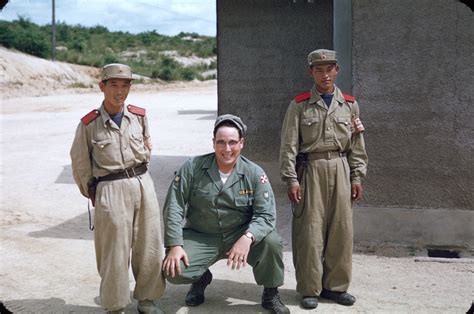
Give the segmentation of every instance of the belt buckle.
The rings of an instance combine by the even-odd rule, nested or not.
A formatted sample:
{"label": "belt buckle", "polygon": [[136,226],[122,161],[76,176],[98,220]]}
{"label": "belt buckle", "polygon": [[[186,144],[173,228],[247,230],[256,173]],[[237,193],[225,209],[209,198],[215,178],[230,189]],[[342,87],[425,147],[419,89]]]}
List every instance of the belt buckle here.
{"label": "belt buckle", "polygon": [[[125,172],[128,178],[131,178],[136,176],[135,169],[133,168],[128,168],[124,170],[126,171]],[[131,174],[129,174],[129,170],[131,170]]]}

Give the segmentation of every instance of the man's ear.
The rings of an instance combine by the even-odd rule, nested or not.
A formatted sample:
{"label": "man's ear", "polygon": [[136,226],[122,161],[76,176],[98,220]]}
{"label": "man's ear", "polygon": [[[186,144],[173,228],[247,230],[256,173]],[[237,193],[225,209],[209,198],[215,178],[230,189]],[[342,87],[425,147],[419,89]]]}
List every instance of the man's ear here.
{"label": "man's ear", "polygon": [[102,80],[100,83],[99,81],[99,87],[102,92],[104,92],[105,84]]}

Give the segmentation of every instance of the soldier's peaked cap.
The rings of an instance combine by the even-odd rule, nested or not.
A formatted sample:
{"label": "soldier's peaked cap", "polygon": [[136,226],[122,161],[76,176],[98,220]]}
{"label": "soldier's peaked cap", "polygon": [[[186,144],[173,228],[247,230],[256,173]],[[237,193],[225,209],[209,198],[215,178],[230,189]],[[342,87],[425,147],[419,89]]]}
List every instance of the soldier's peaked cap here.
{"label": "soldier's peaked cap", "polygon": [[323,49],[319,49],[311,52],[308,56],[308,65],[310,66],[320,64],[324,64],[337,63],[336,52],[332,50]]}
{"label": "soldier's peaked cap", "polygon": [[215,122],[214,129],[215,130],[222,123],[226,121],[230,121],[231,122],[239,129],[242,136],[244,135],[247,129],[247,126],[245,125],[240,117],[230,114],[223,114],[225,115],[218,116]]}
{"label": "soldier's peaked cap", "polygon": [[133,79],[132,75],[132,71],[130,67],[127,65],[116,63],[111,63],[113,64],[109,64],[105,65],[102,69],[101,78],[102,81],[114,78],[123,79],[127,79],[131,80]]}

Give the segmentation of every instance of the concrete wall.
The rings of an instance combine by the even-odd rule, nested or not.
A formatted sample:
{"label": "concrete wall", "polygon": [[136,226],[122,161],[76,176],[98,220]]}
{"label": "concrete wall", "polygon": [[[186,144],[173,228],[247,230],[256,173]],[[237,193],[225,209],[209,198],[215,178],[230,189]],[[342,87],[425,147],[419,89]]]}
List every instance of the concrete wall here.
{"label": "concrete wall", "polygon": [[370,159],[370,171],[366,183],[366,198],[364,204],[372,206],[385,206],[418,208],[474,210],[474,109],[473,105],[474,85],[473,49],[474,37],[474,17],[472,11],[465,5],[454,0],[420,0],[414,1],[358,0],[353,2],[353,75],[354,93],[360,101],[363,120],[367,129],[366,141]]}
{"label": "concrete wall", "polygon": [[291,98],[311,87],[311,81],[307,71],[307,54],[314,49],[322,47],[333,48],[333,23],[332,18],[333,4],[331,0],[319,0],[312,3],[300,0],[295,3],[290,0],[217,0],[218,31],[218,113],[234,113],[242,117],[249,127],[246,143],[245,154],[253,159],[277,161],[280,142],[281,123]]}
{"label": "concrete wall", "polygon": [[[290,218],[284,185],[279,180],[277,163],[281,124],[289,99],[297,93],[308,89],[312,83],[306,73],[305,59],[308,52],[319,47],[339,47],[345,69],[352,57],[352,79],[347,83],[347,76],[340,77],[339,84],[352,89],[360,104],[369,158],[369,172],[364,182],[365,198],[354,211],[355,242],[375,241],[422,245],[459,246],[474,251],[474,105],[474,69],[473,65],[474,21],[472,11],[465,5],[454,0],[428,0],[406,1],[376,0],[333,0],[320,0],[313,3],[302,1],[218,1],[219,97],[219,113],[230,112],[241,115],[250,128],[244,153],[250,158],[262,162],[269,175],[276,192],[280,223],[279,228],[287,229]],[[348,23],[348,11],[352,22]]]}

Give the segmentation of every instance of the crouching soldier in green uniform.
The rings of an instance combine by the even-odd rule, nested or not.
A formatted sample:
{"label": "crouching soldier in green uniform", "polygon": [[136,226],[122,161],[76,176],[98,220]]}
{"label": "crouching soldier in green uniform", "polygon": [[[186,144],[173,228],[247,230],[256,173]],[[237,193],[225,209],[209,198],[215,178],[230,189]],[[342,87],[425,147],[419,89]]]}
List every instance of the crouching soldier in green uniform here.
{"label": "crouching soldier in green uniform", "polygon": [[312,89],[295,97],[289,106],[284,120],[281,137],[280,162],[281,177],[287,183],[289,200],[295,205],[292,229],[292,246],[297,285],[297,290],[302,296],[301,304],[305,308],[317,308],[319,296],[350,307],[355,301],[355,297],[347,292],[351,281],[353,236],[352,219],[352,202],[359,200],[362,196],[361,178],[365,176],[368,161],[362,132],[363,128],[359,118],[359,107],[353,96],[343,94],[335,84],[336,77],[339,69],[335,51],[320,49],[308,54],[309,73],[314,81],[314,85]]}
{"label": "crouching soldier in green uniform", "polygon": [[[176,284],[192,284],[186,298],[186,304],[191,307],[204,303],[204,289],[212,282],[212,275],[208,268],[221,259],[227,259],[227,265],[236,270],[250,263],[257,284],[263,285],[262,306],[274,313],[289,313],[288,309],[281,301],[277,287],[283,285],[284,275],[284,265],[282,259],[282,241],[275,229],[276,215],[274,195],[266,174],[260,167],[239,154],[244,144],[244,134],[247,128],[239,117],[227,114],[218,117],[215,123],[213,144],[215,152],[189,159],[177,173],[168,191],[164,207],[165,241],[167,252],[163,264],[163,270],[169,282]],[[186,226],[181,225],[186,217]]]}
{"label": "crouching soldier in green uniform", "polygon": [[101,304],[109,313],[124,313],[126,307],[130,302],[129,266],[131,261],[132,268],[136,283],[133,295],[138,301],[138,309],[140,313],[163,313],[154,301],[162,296],[165,288],[165,281],[161,271],[162,253],[163,244],[160,226],[160,211],[152,180],[147,170],[151,152],[147,119],[143,108],[124,104],[131,87],[132,73],[129,66],[121,64],[109,64],[102,69],[102,79],[99,86],[104,95],[102,105],[82,118],[77,128],[73,144],[70,151],[73,175],[81,194],[95,202],[95,221],[94,238],[97,266],[101,278],[100,291]]}

